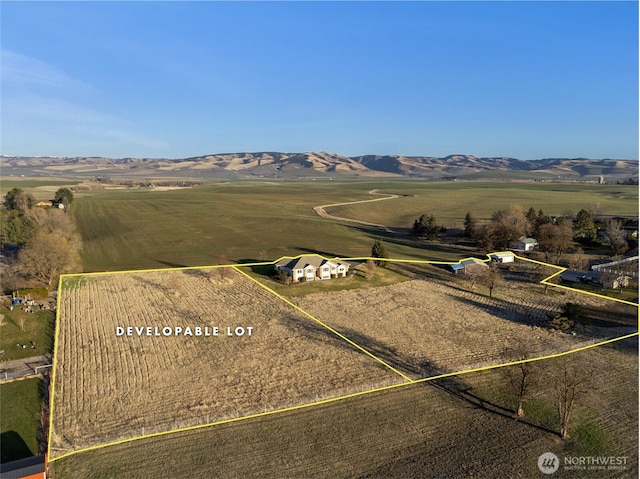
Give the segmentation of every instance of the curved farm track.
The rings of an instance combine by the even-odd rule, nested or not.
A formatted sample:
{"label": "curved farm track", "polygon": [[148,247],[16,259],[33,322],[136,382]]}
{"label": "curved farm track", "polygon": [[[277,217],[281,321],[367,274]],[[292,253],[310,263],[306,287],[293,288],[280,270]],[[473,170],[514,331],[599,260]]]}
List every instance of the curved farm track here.
{"label": "curved farm track", "polygon": [[368,194],[375,195],[380,195],[385,197],[366,200],[362,200],[350,202],[346,202],[331,204],[317,206],[312,209],[321,217],[340,221],[344,221],[358,224],[380,228],[387,232],[392,232],[392,229],[384,225],[337,216],[327,213],[326,208],[364,203],[375,202],[394,199],[399,197],[399,195],[391,194],[377,193],[377,190],[371,190]]}

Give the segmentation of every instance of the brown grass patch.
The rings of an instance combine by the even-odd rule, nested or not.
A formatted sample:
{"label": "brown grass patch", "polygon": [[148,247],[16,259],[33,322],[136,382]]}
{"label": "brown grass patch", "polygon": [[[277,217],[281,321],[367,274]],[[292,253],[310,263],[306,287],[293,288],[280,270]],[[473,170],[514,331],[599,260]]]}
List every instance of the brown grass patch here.
{"label": "brown grass patch", "polygon": [[[50,452],[52,458],[70,451],[117,440],[207,423],[305,403],[402,381],[402,378],[268,292],[252,281],[228,267],[223,274],[217,269],[151,272],[84,277],[63,289],[60,307],[52,432]],[[174,337],[116,337],[116,326],[220,327],[220,337]],[[225,337],[226,327],[253,326],[252,337]]]}
{"label": "brown grass patch", "polygon": [[431,376],[443,372],[460,371],[488,365],[505,363],[504,350],[524,343],[530,349],[531,358],[565,351],[608,338],[621,336],[636,331],[634,327],[613,327],[579,326],[574,335],[548,329],[545,325],[546,313],[559,311],[565,302],[575,302],[605,318],[637,315],[637,308],[577,293],[531,291],[530,285],[508,284],[501,287],[499,299],[467,290],[458,285],[422,280],[415,280],[380,288],[311,294],[294,300],[298,305],[401,371],[415,378]]}

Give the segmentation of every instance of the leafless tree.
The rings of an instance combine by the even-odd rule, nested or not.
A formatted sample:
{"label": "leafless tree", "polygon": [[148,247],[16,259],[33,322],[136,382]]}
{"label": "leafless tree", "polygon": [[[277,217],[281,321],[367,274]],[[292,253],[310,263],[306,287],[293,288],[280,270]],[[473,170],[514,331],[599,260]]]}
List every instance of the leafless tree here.
{"label": "leafless tree", "polygon": [[61,235],[40,230],[25,246],[19,253],[15,269],[26,279],[41,284],[49,288],[57,283],[60,274],[77,271],[79,267],[79,259],[77,251],[68,239]]}
{"label": "leafless tree", "polygon": [[568,263],[569,268],[573,270],[582,271],[586,270],[588,263],[588,258],[586,257],[582,248],[578,247],[575,252],[570,255]]}
{"label": "leafless tree", "polygon": [[365,276],[367,280],[372,280],[375,274],[376,268],[376,263],[372,259],[368,259],[366,263],[366,269]]}
{"label": "leafless tree", "polygon": [[481,281],[489,290],[489,296],[492,297],[494,289],[504,282],[504,280],[497,263],[490,263],[489,267],[481,277]]}
{"label": "leafless tree", "polygon": [[616,220],[610,220],[607,226],[606,233],[606,237],[610,244],[614,255],[620,255],[627,251],[628,247],[628,244],[626,240],[624,230],[623,230],[620,222]]}
{"label": "leafless tree", "polygon": [[[528,396],[531,390],[535,385],[537,380],[538,372],[537,366],[532,362],[522,362],[518,364],[501,368],[501,370],[507,381],[509,389],[514,395],[517,402],[516,413],[519,418],[525,416],[524,407],[524,403]],[[524,361],[530,359],[533,355],[531,350],[525,344],[521,344],[510,348],[506,348],[503,353],[503,359],[507,362]]]}
{"label": "leafless tree", "polygon": [[475,238],[484,249],[488,250],[509,248],[512,244],[520,238],[530,233],[531,228],[531,224],[524,209],[516,204],[506,209],[497,211],[492,216],[491,222],[480,227]]}
{"label": "leafless tree", "polygon": [[556,264],[560,262],[562,255],[573,242],[573,230],[569,219],[556,224],[550,223],[541,225],[538,231],[538,240],[539,248],[545,252],[546,261],[552,261],[552,255],[555,255],[554,260]]}
{"label": "leafless tree", "polygon": [[482,279],[486,272],[486,267],[481,264],[473,264],[466,267],[464,273],[465,278],[469,281],[471,287],[473,290]]}
{"label": "leafless tree", "polygon": [[556,394],[557,406],[557,410],[559,417],[559,435],[566,440],[569,436],[568,432],[571,416],[577,399],[585,393],[590,385],[590,379],[594,373],[593,368],[589,362],[581,362],[573,356],[569,356],[561,359],[553,369],[549,373],[553,382]]}
{"label": "leafless tree", "polygon": [[[230,272],[228,267],[220,267],[216,269],[218,274],[218,278],[223,281],[231,276]],[[228,265],[229,261],[226,255],[221,255],[217,257],[216,264],[219,265]]]}

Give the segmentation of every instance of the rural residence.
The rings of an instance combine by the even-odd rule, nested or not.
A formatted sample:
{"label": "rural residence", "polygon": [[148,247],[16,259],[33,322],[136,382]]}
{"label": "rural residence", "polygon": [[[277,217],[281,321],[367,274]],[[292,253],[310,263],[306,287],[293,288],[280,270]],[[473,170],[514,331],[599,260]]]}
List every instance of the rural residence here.
{"label": "rural residence", "polygon": [[308,255],[291,259],[285,258],[275,263],[274,268],[278,271],[283,271],[291,278],[293,282],[304,281],[322,280],[336,278],[345,277],[350,266],[349,263],[335,260],[330,260],[314,255]]}

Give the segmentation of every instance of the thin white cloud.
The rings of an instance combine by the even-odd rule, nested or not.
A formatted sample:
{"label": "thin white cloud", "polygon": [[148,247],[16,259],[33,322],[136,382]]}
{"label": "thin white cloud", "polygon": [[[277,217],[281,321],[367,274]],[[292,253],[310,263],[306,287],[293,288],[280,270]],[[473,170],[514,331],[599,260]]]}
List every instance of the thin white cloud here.
{"label": "thin white cloud", "polygon": [[[105,145],[109,145],[109,149],[134,152],[149,151],[149,155],[167,149],[170,145],[164,140],[153,138],[137,131],[137,126],[131,121],[114,115],[108,114],[63,99],[32,94],[21,94],[12,96],[4,101],[2,107],[2,125],[3,147],[16,151],[24,148],[17,139],[24,137],[24,131],[30,131],[30,144],[50,143],[49,132],[56,131],[58,138],[63,142],[84,144],[84,149],[93,147],[97,151],[104,151]],[[68,152],[64,154],[72,156],[79,153]],[[57,154],[52,151],[43,154]]]}
{"label": "thin white cloud", "polygon": [[59,89],[67,89],[88,88],[88,85],[78,80],[72,78],[53,66],[43,61],[12,51],[3,48],[0,52],[0,69],[1,81],[5,84],[26,88],[35,87],[45,87]]}
{"label": "thin white cloud", "polygon": [[42,119],[53,120],[59,123],[66,122],[72,124],[87,124],[118,125],[123,128],[130,127],[131,122],[120,117],[100,112],[90,108],[85,107],[73,102],[50,96],[46,96],[34,94],[17,94],[7,98],[4,103],[3,109],[9,116],[14,115],[28,116],[36,119]]}

